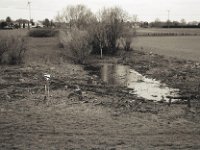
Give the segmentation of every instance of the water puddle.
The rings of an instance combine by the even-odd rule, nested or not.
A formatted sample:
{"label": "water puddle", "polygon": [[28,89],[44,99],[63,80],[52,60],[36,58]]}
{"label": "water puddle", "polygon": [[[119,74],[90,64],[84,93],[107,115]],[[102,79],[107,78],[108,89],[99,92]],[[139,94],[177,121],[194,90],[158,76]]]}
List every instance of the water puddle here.
{"label": "water puddle", "polygon": [[[100,77],[103,81],[111,85],[115,85],[127,87],[134,90],[131,91],[132,94],[137,94],[139,98],[140,97],[150,100],[157,101],[169,101],[169,97],[178,97],[179,90],[167,87],[166,85],[154,79],[147,78],[136,71],[132,69],[128,66],[123,65],[103,64],[98,64],[100,65],[92,66],[88,66],[84,69],[88,71],[90,75],[96,75]],[[176,100],[172,99],[172,102]]]}

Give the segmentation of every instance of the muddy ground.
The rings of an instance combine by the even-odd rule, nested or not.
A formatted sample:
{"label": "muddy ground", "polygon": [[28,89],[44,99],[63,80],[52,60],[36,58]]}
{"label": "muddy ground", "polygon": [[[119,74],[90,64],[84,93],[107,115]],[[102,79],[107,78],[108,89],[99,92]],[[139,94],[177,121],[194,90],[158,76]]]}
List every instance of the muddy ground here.
{"label": "muddy ground", "polygon": [[[180,60],[173,58],[167,58],[154,54],[150,54],[136,51],[127,53],[121,53],[114,57],[105,57],[102,61],[97,57],[93,56],[88,63],[97,62],[104,62],[128,64],[139,72],[152,78],[158,79],[172,87],[180,88],[182,97],[190,98],[193,106],[189,109],[184,102],[179,104],[174,104],[170,107],[164,103],[155,103],[139,98],[135,95],[130,95],[129,90],[122,87],[114,87],[106,84],[96,77],[91,83],[88,73],[83,70],[83,66],[72,64],[66,61],[59,60],[59,64],[54,58],[55,63],[51,63],[51,58],[56,57],[52,50],[56,48],[56,42],[51,45],[40,44],[45,43],[46,39],[38,39],[41,43],[30,44],[30,52],[29,57],[37,52],[34,59],[40,62],[42,59],[38,52],[43,53],[41,49],[43,49],[51,51],[43,64],[34,62],[20,66],[1,66],[0,81],[0,149],[85,149],[91,149],[95,150],[100,149],[153,149],[200,149],[200,127],[199,123],[200,119],[200,112],[198,102],[199,97],[197,88],[199,81],[199,66],[198,62]],[[49,72],[52,76],[50,86],[50,97],[45,99],[44,90],[44,83],[43,74]],[[82,97],[74,93],[77,84],[82,92]],[[34,41],[37,39],[29,39]]]}

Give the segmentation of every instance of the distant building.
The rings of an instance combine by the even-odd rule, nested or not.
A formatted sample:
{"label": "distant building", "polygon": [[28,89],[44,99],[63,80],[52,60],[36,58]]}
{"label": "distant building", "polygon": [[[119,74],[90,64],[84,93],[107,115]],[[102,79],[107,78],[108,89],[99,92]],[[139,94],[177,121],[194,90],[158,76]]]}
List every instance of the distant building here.
{"label": "distant building", "polygon": [[44,26],[42,22],[41,21],[37,21],[38,22],[35,22],[33,26],[30,27],[32,28],[43,28]]}
{"label": "distant building", "polygon": [[18,26],[18,28],[29,28],[31,25],[29,20],[23,19],[19,19],[13,22],[14,26]]}

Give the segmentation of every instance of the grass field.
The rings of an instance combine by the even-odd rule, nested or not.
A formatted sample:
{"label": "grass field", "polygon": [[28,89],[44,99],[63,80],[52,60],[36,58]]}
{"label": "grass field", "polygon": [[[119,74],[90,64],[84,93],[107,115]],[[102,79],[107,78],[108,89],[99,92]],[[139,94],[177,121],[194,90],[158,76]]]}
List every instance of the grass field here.
{"label": "grass field", "polygon": [[27,35],[28,30],[26,29],[16,29],[14,30],[0,30],[0,36],[13,36],[11,35],[15,36],[20,35],[24,36]]}
{"label": "grass field", "polygon": [[200,46],[199,42],[200,40],[200,36],[171,36],[167,37],[137,37],[137,38],[133,40],[133,47],[136,49],[145,51],[150,52],[156,53],[162,55],[174,57],[177,57],[183,59],[187,59],[191,60],[200,61]]}
{"label": "grass field", "polygon": [[172,33],[176,35],[200,35],[200,28],[198,29],[199,28],[195,29],[191,29],[177,28],[170,28],[172,29],[164,28],[140,28],[138,29],[137,30],[137,35],[144,35],[142,36],[148,35],[165,34],[170,33],[168,34]]}

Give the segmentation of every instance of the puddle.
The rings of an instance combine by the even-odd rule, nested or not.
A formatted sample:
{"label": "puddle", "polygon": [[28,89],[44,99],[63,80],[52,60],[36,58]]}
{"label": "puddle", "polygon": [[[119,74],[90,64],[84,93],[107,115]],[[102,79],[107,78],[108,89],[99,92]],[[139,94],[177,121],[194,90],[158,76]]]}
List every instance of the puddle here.
{"label": "puddle", "polygon": [[[127,87],[134,90],[130,93],[137,94],[139,98],[140,97],[150,100],[157,101],[169,101],[169,96],[174,97],[178,97],[179,90],[167,87],[166,85],[154,79],[147,78],[136,71],[132,69],[128,66],[123,65],[103,64],[98,64],[100,65],[92,66],[88,66],[84,69],[88,71],[90,75],[96,75],[100,77],[102,81],[103,81],[111,85],[115,85]],[[176,100],[172,99],[172,102]]]}

